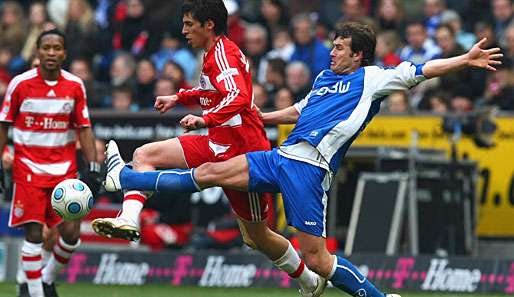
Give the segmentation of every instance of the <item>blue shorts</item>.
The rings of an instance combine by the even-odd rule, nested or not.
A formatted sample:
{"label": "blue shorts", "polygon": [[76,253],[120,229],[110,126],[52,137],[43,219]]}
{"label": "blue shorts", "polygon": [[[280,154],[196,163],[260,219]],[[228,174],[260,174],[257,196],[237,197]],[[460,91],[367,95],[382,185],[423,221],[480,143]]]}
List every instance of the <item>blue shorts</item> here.
{"label": "blue shorts", "polygon": [[326,191],[328,191],[330,174],[324,169],[304,162],[291,159],[284,157],[279,154],[277,148],[270,151],[251,152],[246,154],[249,167],[249,179],[248,192],[281,192],[283,197],[286,216],[288,224],[304,232],[317,236],[326,237],[326,220],[327,196]]}

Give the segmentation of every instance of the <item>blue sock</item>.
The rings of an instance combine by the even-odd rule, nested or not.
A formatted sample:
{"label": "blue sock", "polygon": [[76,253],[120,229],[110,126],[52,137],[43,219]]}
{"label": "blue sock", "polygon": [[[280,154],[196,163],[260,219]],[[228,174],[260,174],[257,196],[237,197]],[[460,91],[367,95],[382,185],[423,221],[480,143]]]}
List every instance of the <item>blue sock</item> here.
{"label": "blue sock", "polygon": [[196,183],[193,176],[194,169],[175,169],[158,171],[138,172],[126,166],[120,171],[120,182],[123,189],[130,190],[132,189],[137,190],[154,191],[172,193],[193,193],[201,190]]}
{"label": "blue sock", "polygon": [[352,263],[345,259],[341,257],[337,256],[337,263],[333,263],[336,265],[335,272],[333,267],[332,274],[330,280],[334,286],[344,291],[352,296],[365,297],[383,297],[386,295],[380,291],[369,281],[364,277]]}

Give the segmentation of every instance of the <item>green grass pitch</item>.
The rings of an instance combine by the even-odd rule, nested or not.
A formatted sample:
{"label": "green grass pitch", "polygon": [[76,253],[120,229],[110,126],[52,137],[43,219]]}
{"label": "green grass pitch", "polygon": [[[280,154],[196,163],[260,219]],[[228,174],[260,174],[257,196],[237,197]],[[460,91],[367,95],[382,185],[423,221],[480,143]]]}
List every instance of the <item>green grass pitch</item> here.
{"label": "green grass pitch", "polygon": [[[67,284],[58,285],[58,292],[61,297],[256,297],[260,296],[269,297],[299,297],[300,295],[294,289],[252,288],[213,288],[191,287],[174,287],[170,285],[154,285],[132,286],[103,286],[80,283],[71,285]],[[401,292],[403,297],[433,297],[437,296],[448,297],[492,297],[509,296],[500,294],[452,294],[430,293],[423,293]],[[15,287],[14,283],[0,283],[0,297],[15,297]],[[327,290],[323,296],[327,297],[344,296],[350,296],[332,288]]]}

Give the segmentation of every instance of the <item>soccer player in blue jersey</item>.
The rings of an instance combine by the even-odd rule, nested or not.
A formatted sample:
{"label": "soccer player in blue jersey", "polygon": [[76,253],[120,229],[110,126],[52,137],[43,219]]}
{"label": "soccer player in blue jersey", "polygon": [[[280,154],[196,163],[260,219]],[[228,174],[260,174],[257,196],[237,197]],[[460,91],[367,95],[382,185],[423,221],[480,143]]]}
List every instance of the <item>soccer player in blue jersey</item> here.
{"label": "soccer player in blue jersey", "polygon": [[344,23],[336,29],[332,52],[330,69],[322,71],[315,80],[311,92],[302,100],[293,106],[282,110],[262,114],[263,122],[270,124],[297,124],[288,138],[280,147],[271,151],[251,152],[220,163],[207,163],[196,168],[185,170],[180,169],[140,173],[127,168],[121,159],[115,142],[111,141],[107,153],[109,170],[106,179],[106,188],[151,190],[167,192],[195,192],[215,185],[241,191],[260,192],[282,192],[288,223],[299,230],[298,238],[302,255],[307,266],[315,272],[331,281],[333,285],[353,296],[384,297],[383,293],[370,282],[345,258],[328,253],[325,242],[326,231],[325,220],[327,209],[327,194],[333,175],[337,170],[349,146],[378,111],[381,101],[393,91],[409,89],[424,80],[468,67],[476,67],[494,71],[502,55],[499,48],[482,49],[485,39],[478,42],[466,54],[446,59],[436,59],[420,65],[404,62],[395,68],[387,69],[372,66],[376,44],[374,32],[366,25],[355,23]]}

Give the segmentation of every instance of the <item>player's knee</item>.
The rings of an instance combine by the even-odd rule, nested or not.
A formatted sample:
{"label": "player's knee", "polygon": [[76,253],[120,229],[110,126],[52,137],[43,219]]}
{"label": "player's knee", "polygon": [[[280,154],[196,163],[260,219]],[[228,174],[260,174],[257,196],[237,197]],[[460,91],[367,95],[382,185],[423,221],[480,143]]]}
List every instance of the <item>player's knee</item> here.
{"label": "player's knee", "polygon": [[133,154],[133,162],[136,164],[143,164],[145,159],[146,161],[147,159],[148,153],[144,146],[136,148],[136,149]]}
{"label": "player's knee", "polygon": [[323,258],[320,253],[314,252],[316,251],[304,252],[302,250],[302,256],[304,260],[306,266],[311,270],[319,274],[321,273],[325,270],[324,267],[324,263]]}

